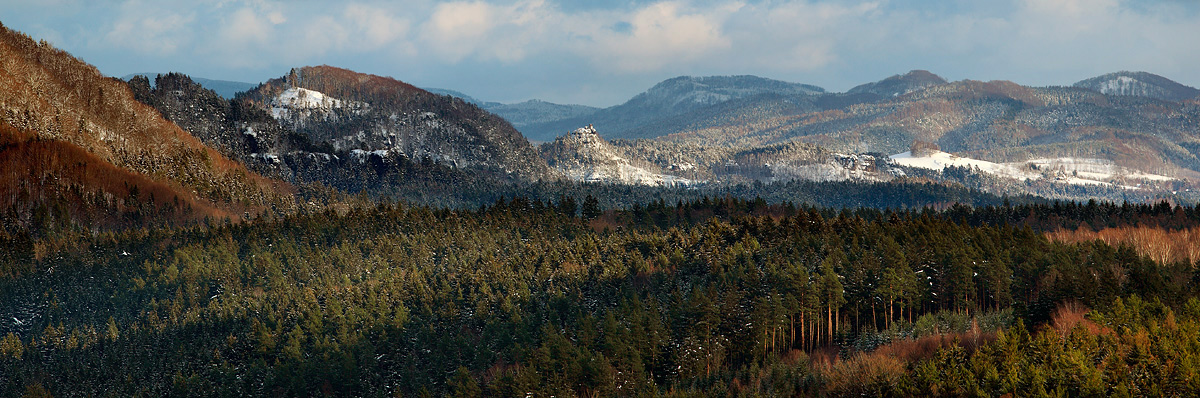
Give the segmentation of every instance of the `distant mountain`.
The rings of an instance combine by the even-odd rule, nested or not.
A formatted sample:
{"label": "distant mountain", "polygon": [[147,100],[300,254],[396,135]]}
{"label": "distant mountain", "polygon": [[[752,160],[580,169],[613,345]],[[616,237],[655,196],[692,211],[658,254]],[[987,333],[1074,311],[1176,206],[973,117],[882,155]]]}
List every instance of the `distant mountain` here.
{"label": "distant mountain", "polygon": [[761,147],[745,148],[680,144],[655,140],[605,140],[593,126],[584,126],[539,147],[542,155],[550,165],[571,180],[585,182],[666,186],[709,184],[728,184],[798,180],[821,181],[863,180],[886,181],[903,174],[896,164],[881,154],[844,154],[834,153],[813,145],[795,142]]}
{"label": "distant mountain", "polygon": [[284,127],[305,135],[316,145],[330,145],[334,151],[362,154],[390,154],[417,161],[427,158],[436,163],[517,180],[545,180],[557,177],[522,135],[503,119],[461,99],[434,94],[391,78],[364,74],[328,66],[294,68],[287,76],[269,81],[240,97],[271,113]]}
{"label": "distant mountain", "polygon": [[102,76],[95,68],[44,42],[38,43],[25,35],[0,26],[0,98],[0,158],[5,172],[0,178],[0,209],[5,209],[4,227],[40,231],[78,227],[85,230],[197,222],[207,217],[222,219],[263,212],[270,208],[284,210],[293,205],[289,187],[268,180],[249,171],[160,116],[159,112],[137,101],[124,82]]}
{"label": "distant mountain", "polygon": [[760,101],[740,104],[731,102],[714,115],[739,115],[701,120],[662,129],[673,133],[661,139],[700,145],[762,146],[788,142],[808,142],[839,152],[877,152],[891,154],[904,152],[915,139],[938,143],[943,150],[994,162],[1015,162],[1038,158],[1085,158],[1112,161],[1116,166],[1148,173],[1175,176],[1197,176],[1200,169],[1200,109],[1195,103],[1166,102],[1134,96],[1108,95],[1081,88],[1058,87],[1042,88],[1023,86],[1007,81],[981,82],[970,80],[930,86],[906,95],[889,97],[871,93],[822,95],[803,101],[793,97],[764,98]]}
{"label": "distant mountain", "polygon": [[[582,105],[568,105],[552,103],[535,99],[514,104],[488,103],[482,105],[483,108],[504,118],[520,131],[525,132],[532,126],[551,123],[568,119],[577,118],[595,113],[599,108]],[[544,138],[540,136],[536,138]]]}
{"label": "distant mountain", "polygon": [[1110,95],[1140,96],[1178,102],[1193,99],[1200,97],[1200,90],[1195,88],[1183,85],[1161,76],[1145,72],[1135,72],[1123,71],[1103,75],[1078,82],[1072,86],[1093,90]]}
{"label": "distant mountain", "polygon": [[593,124],[609,138],[650,138],[660,135],[657,131],[642,129],[642,125],[653,125],[656,121],[732,100],[766,94],[789,95],[808,95],[824,93],[824,89],[814,86],[780,81],[753,76],[722,76],[700,77],[681,76],[664,81],[620,105],[599,110],[594,113],[550,122],[530,124],[524,131],[532,140],[547,141],[582,125]]}
{"label": "distant mountain", "polygon": [[[247,91],[257,86],[257,84],[244,82],[208,79],[197,77],[188,78],[202,87],[213,91],[218,95],[226,99],[231,99],[238,93]],[[121,80],[128,81],[137,76],[141,76],[147,78],[151,83],[152,88],[156,77],[163,74],[153,73],[139,73],[122,76]]]}
{"label": "distant mountain", "polygon": [[902,75],[895,75],[880,81],[857,86],[849,90],[847,94],[871,93],[879,95],[883,97],[894,97],[906,94],[932,86],[944,84],[948,82],[939,76],[924,70],[914,70]]}
{"label": "distant mountain", "polygon": [[[528,136],[528,128],[533,125],[549,123],[593,113],[600,108],[581,105],[567,105],[552,103],[535,99],[523,102],[507,104],[498,102],[485,102],[455,90],[435,88],[422,88],[431,93],[459,98],[469,103],[476,105],[509,121],[515,128]],[[536,141],[544,141],[538,137],[532,137]]]}
{"label": "distant mountain", "polygon": [[[480,106],[484,106],[486,103],[463,93],[455,90],[436,88],[422,88],[422,89],[434,94],[441,95],[446,95],[459,98],[466,102]],[[494,105],[498,103],[490,103]]]}

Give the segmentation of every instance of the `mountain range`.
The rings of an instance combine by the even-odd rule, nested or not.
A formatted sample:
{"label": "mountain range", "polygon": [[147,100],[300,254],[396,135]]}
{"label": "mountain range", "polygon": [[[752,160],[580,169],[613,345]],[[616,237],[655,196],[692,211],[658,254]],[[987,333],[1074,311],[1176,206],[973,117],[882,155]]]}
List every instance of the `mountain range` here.
{"label": "mountain range", "polygon": [[824,89],[811,85],[792,83],[752,76],[721,76],[699,77],[682,76],[663,81],[622,104],[598,110],[592,113],[562,119],[529,124],[523,131],[531,140],[545,141],[584,125],[593,124],[605,131],[608,138],[650,138],[658,135],[654,127],[656,122],[696,110],[759,95],[807,95],[823,93]]}
{"label": "mountain range", "polygon": [[175,73],[131,76],[127,81],[103,77],[95,68],[49,45],[8,29],[3,30],[3,74],[0,78],[5,175],[0,190],[12,224],[118,226],[156,220],[234,219],[297,209],[296,193],[327,189],[437,201],[439,197],[547,182],[609,183],[691,187],[795,180],[848,180],[881,181],[915,177],[966,183],[997,193],[1042,193],[1056,184],[1108,187],[1109,191],[1051,189],[1053,198],[1128,197],[1130,191],[1149,197],[1158,192],[1189,192],[1200,172],[1200,103],[1197,90],[1145,72],[1119,72],[1082,81],[1070,87],[1030,87],[1004,81],[948,81],[928,71],[910,71],[834,94],[816,86],[748,76],[680,77],[665,80],[620,105],[602,109],[537,101],[509,104],[463,100],[455,91],[430,92],[395,79],[328,66],[302,67],[228,97],[210,88],[212,83]]}
{"label": "mountain range", "polygon": [[[622,104],[586,115],[540,124],[554,129],[526,131],[528,135],[550,134],[573,124],[591,124],[607,139],[637,138],[697,146],[752,148],[789,143],[810,143],[835,152],[895,154],[905,152],[916,139],[937,144],[942,150],[994,162],[1010,163],[1038,159],[1068,158],[1111,163],[1121,167],[1182,178],[1195,178],[1200,167],[1200,126],[1195,122],[1200,119],[1197,90],[1145,72],[1120,72],[1086,80],[1069,87],[1031,87],[1005,81],[986,82],[966,80],[952,83],[928,71],[914,71],[855,87],[845,93],[828,93],[810,86],[760,83],[765,81],[739,77],[719,79],[679,78],[668,80]],[[752,88],[740,91],[728,89],[744,82]],[[719,91],[745,94],[714,95]]]}

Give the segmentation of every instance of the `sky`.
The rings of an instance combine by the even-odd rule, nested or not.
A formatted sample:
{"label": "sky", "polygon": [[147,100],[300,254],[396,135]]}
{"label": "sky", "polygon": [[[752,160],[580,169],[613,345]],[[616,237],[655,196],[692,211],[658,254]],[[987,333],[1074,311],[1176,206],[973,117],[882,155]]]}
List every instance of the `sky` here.
{"label": "sky", "polygon": [[1149,71],[1193,87],[1200,86],[1200,0],[1162,0],[814,1],[638,0],[598,1],[576,0],[387,1],[65,0],[0,0],[0,23],[62,48],[113,77],[145,72],[181,72],[195,77],[256,83],[284,75],[293,67],[325,64],[391,77],[420,86],[458,90],[481,100],[511,103],[533,99],[604,107],[619,104],[665,79],[682,75],[752,75],[816,85],[835,92],[918,68],[928,70],[950,80],[1007,80],[1033,86],[1066,85],[1101,74],[1123,70]]}

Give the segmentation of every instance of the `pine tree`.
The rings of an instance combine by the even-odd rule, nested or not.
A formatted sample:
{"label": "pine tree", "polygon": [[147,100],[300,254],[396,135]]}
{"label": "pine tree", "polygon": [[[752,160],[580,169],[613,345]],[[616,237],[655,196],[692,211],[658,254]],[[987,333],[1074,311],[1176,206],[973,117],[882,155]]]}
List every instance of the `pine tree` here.
{"label": "pine tree", "polygon": [[591,195],[588,195],[583,202],[581,213],[584,220],[592,220],[600,216],[601,212],[598,199]]}

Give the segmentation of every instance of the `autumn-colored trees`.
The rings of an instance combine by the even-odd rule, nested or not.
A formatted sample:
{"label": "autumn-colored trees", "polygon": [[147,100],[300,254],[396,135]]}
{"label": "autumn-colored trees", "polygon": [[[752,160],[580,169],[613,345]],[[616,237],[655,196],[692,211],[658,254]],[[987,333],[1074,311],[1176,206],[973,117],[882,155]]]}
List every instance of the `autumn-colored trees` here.
{"label": "autumn-colored trees", "polygon": [[1047,232],[1047,237],[1056,241],[1076,243],[1099,240],[1113,246],[1127,245],[1160,263],[1169,263],[1182,262],[1194,264],[1200,261],[1200,230],[1190,228],[1174,230],[1161,227],[1145,226],[1122,226],[1097,230],[1081,228],[1070,230],[1063,229]]}
{"label": "autumn-colored trees", "polygon": [[[1014,316],[1035,328],[1054,319],[1057,304],[1068,300],[1107,311],[1117,297],[1160,297],[1163,308],[1182,308],[1195,295],[1190,268],[1168,266],[1101,243],[1059,244],[1026,227],[969,226],[963,213],[840,211],[712,198],[671,206],[656,202],[634,211],[606,211],[607,232],[566,210],[571,202],[562,197],[557,204],[519,198],[468,211],[385,204],[306,214],[239,225],[103,233],[46,256],[11,256],[14,271],[0,281],[0,317],[19,320],[0,324],[0,384],[10,391],[39,383],[50,392],[83,391],[158,394],[190,390],[241,395],[332,393],[371,395],[378,393],[487,395],[615,395],[750,392],[765,394],[903,392],[925,383],[1001,392],[986,367],[948,377],[937,371],[985,352],[991,333],[1010,325]],[[89,369],[131,375],[134,379],[97,378]],[[852,377],[871,381],[866,390],[847,384]],[[895,356],[890,362],[879,359],[874,350]],[[1014,368],[995,368],[1002,380]],[[979,214],[1005,211],[981,208]]]}

